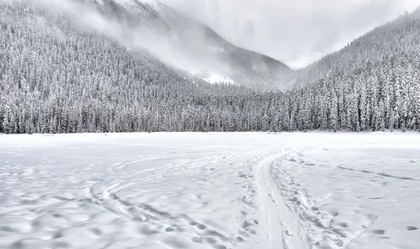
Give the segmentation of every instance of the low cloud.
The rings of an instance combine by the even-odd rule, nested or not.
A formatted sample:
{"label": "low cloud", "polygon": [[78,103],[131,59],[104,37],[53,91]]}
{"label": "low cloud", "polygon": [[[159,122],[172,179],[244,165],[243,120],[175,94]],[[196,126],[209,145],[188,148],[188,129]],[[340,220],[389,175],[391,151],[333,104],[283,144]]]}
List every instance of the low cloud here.
{"label": "low cloud", "polygon": [[[136,51],[145,51],[165,64],[174,68],[196,75],[205,75],[209,73],[213,70],[225,71],[229,70],[226,65],[205,53],[200,53],[200,48],[188,47],[187,49],[183,43],[178,44],[170,37],[168,33],[158,31],[142,25],[134,25],[123,20],[101,12],[94,6],[89,4],[85,4],[72,0],[30,0],[35,4],[40,4],[61,15],[65,16],[75,24],[88,31],[93,32],[113,40],[128,49]],[[204,39],[202,34],[196,32],[193,34],[188,34],[194,44],[203,44],[199,39]],[[20,0],[0,0],[1,1],[18,1]]]}
{"label": "low cloud", "polygon": [[282,61],[295,68],[302,67],[325,55],[341,48],[354,39],[377,26],[395,18],[407,11],[413,11],[419,4],[418,0],[286,0],[160,0],[165,3],[172,6],[182,12],[195,18],[208,25],[230,41],[242,47],[264,53]]}

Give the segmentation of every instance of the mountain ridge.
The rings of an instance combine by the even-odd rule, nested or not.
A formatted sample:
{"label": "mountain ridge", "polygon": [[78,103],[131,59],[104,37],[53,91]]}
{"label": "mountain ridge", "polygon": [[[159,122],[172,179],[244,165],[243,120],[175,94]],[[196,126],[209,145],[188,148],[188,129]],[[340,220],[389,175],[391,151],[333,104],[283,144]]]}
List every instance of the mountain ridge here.
{"label": "mountain ridge", "polygon": [[[401,15],[397,18],[380,25],[360,36],[356,38],[341,49],[327,55],[303,68],[295,70],[287,80],[292,88],[301,87],[314,83],[320,79],[342,72],[349,72],[353,70],[357,67],[357,64],[362,64],[368,61],[373,62],[382,60],[391,52],[403,52],[408,50],[409,48],[408,44],[412,41],[412,37],[408,37],[409,42],[405,41],[392,31],[399,29],[401,25],[405,25],[407,20],[420,19],[420,6],[415,11]],[[402,45],[388,42],[387,47],[395,51],[389,51],[384,48],[384,44],[381,39],[384,30],[388,30],[389,40],[401,41]],[[408,29],[414,29],[408,25]]]}
{"label": "mountain ridge", "polygon": [[[150,28],[160,30],[170,40],[179,45],[188,54],[201,54],[204,60],[216,62],[213,64],[223,64],[222,68],[217,68],[218,65],[211,65],[209,71],[216,69],[216,73],[235,79],[236,83],[258,89],[258,85],[266,84],[264,88],[277,88],[276,83],[281,81],[280,79],[293,71],[287,65],[271,57],[252,51],[241,48],[229,42],[209,27],[180,13],[171,7],[163,4],[159,1],[117,0],[102,0],[101,5],[105,5],[118,6],[137,17]],[[118,9],[116,12],[123,11]]]}

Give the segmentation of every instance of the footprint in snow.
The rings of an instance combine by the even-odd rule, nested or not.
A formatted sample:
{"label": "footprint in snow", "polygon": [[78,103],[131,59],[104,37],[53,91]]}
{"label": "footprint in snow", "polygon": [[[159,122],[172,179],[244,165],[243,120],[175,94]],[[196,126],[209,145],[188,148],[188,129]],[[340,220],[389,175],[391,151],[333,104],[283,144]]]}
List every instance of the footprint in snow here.
{"label": "footprint in snow", "polygon": [[378,230],[373,230],[373,233],[379,235],[384,235],[385,234],[385,230],[381,229],[376,229]]}

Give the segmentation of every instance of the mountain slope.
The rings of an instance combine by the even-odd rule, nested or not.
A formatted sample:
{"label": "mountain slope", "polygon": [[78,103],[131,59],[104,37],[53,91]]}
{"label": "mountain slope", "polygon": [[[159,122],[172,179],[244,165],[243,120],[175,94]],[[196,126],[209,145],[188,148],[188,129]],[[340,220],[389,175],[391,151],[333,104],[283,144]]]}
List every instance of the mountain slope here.
{"label": "mountain slope", "polygon": [[369,64],[372,64],[387,60],[395,54],[410,53],[416,54],[420,49],[420,33],[418,23],[418,19],[420,19],[420,8],[411,14],[406,14],[393,21],[379,27],[356,39],[344,48],[323,58],[303,69],[298,70],[293,73],[289,79],[288,85],[298,87],[313,83],[320,79],[339,73],[349,73],[359,68],[369,67]]}
{"label": "mountain slope", "polygon": [[418,130],[420,121],[420,23],[419,8],[414,13],[405,15],[395,20],[377,28],[351,43],[343,49],[326,57],[302,70],[295,72],[295,77],[296,88],[290,94],[296,98],[292,108],[295,116],[299,121],[296,129],[323,129],[359,131],[364,130],[383,130],[387,129]]}
{"label": "mountain slope", "polygon": [[281,79],[293,71],[284,64],[267,56],[240,48],[225,40],[210,28],[188,17],[181,14],[172,8],[157,1],[153,0],[102,0],[100,3],[96,2],[102,9],[106,9],[116,15],[124,19],[130,18],[130,22],[146,26],[150,30],[159,32],[169,42],[183,52],[183,54],[193,61],[195,65],[200,64],[200,68],[182,68],[205,79],[207,75],[217,74],[230,78],[238,84],[252,87],[255,89],[270,89],[283,86],[276,86]]}

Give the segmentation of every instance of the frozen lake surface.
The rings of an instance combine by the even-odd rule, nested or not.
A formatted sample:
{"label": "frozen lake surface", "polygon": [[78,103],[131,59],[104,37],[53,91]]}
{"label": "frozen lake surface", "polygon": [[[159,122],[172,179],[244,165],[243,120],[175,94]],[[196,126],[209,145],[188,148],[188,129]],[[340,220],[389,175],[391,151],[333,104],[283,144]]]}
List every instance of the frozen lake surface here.
{"label": "frozen lake surface", "polygon": [[158,133],[154,134],[111,134],[43,135],[0,135],[0,248],[30,249],[45,248],[136,248],[147,249],[170,248],[228,248],[295,249],[318,248],[375,249],[420,249],[420,135],[416,133],[363,133],[359,134],[297,133],[293,134],[237,133]]}

